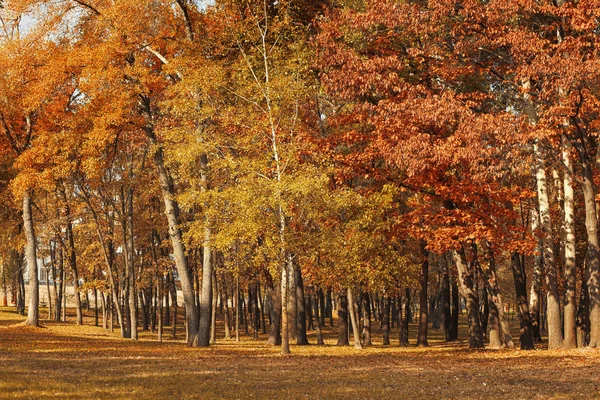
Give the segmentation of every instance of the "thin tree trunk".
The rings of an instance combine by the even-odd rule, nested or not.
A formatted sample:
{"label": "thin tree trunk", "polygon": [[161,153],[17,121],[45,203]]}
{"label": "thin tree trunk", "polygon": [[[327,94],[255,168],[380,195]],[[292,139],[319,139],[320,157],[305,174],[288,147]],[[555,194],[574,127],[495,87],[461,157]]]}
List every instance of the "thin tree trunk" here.
{"label": "thin tree trunk", "polygon": [[371,319],[372,317],[371,312],[370,297],[368,292],[363,292],[362,301],[363,299],[363,342],[366,347],[372,345],[371,328]]}
{"label": "thin tree trunk", "polygon": [[427,337],[428,319],[428,313],[427,302],[428,298],[427,294],[428,290],[429,259],[429,255],[424,242],[421,242],[421,255],[422,259],[421,264],[421,268],[419,280],[420,288],[420,304],[419,323],[417,345],[419,347],[427,347],[428,345]]}
{"label": "thin tree trunk", "polygon": [[319,299],[323,294],[323,290],[319,288],[315,288],[315,298],[314,305],[315,325],[317,333],[317,345],[324,345],[323,337],[322,332],[322,323],[323,319],[321,317],[323,313],[323,303],[320,302]]}

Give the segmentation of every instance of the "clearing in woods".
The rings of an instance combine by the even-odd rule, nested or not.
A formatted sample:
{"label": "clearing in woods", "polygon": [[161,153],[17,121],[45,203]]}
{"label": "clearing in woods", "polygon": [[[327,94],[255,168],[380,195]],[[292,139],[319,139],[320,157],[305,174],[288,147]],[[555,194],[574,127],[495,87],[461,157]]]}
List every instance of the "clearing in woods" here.
{"label": "clearing in woods", "polygon": [[[0,397],[22,399],[65,398],[98,399],[217,398],[278,398],[283,399],[306,398],[492,398],[600,398],[600,352],[596,350],[550,351],[468,351],[464,342],[448,345],[441,340],[437,331],[431,330],[430,349],[399,348],[396,343],[384,348],[378,342],[380,334],[374,331],[374,345],[363,350],[335,346],[336,331],[326,331],[326,346],[292,346],[292,356],[280,356],[279,349],[265,344],[265,335],[258,341],[244,335],[241,342],[218,340],[216,345],[203,349],[189,349],[180,341],[156,342],[156,335],[144,332],[139,343],[121,339],[102,328],[44,321],[43,328],[33,328],[16,325],[24,318],[7,308],[0,308]],[[317,342],[311,331],[310,341]],[[93,323],[88,315],[86,323]]]}

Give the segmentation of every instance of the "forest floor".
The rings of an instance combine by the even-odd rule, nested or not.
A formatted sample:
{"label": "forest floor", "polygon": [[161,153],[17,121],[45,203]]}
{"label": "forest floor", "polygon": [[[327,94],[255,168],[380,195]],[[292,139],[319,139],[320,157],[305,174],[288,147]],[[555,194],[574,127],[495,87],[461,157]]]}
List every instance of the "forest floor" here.
{"label": "forest floor", "polygon": [[[362,350],[335,346],[335,332],[329,328],[326,333],[326,346],[292,346],[292,356],[280,356],[279,349],[265,344],[266,336],[262,333],[257,341],[243,334],[240,343],[230,340],[218,340],[216,345],[206,349],[187,348],[181,341],[156,342],[156,334],[142,331],[139,342],[120,339],[117,331],[111,333],[99,327],[74,325],[72,315],[69,323],[42,321],[43,328],[32,328],[18,325],[24,318],[16,314],[13,308],[0,308],[0,398],[35,399],[51,398],[112,399],[202,399],[225,398],[329,399],[340,398],[364,399],[469,398],[545,399],[600,398],[600,351],[586,349],[571,351],[533,351],[501,350],[469,351],[463,341],[452,344],[444,344],[438,331],[430,330],[430,347],[425,349],[410,347],[381,346],[379,331],[374,333],[374,345]],[[90,313],[84,323],[94,324]],[[308,338],[315,344],[314,332]]]}

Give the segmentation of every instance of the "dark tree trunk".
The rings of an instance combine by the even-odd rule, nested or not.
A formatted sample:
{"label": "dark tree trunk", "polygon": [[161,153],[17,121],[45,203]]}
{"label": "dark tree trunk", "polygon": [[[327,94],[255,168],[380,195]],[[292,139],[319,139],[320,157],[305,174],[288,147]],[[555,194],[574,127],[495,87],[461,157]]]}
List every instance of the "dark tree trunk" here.
{"label": "dark tree trunk", "polygon": [[449,329],[449,340],[450,342],[458,340],[458,327],[460,308],[460,299],[458,286],[457,279],[453,276],[451,280],[452,291],[451,296],[452,301],[451,306],[451,321]]}
{"label": "dark tree trunk", "polygon": [[333,307],[332,290],[333,289],[329,288],[327,290],[325,308],[326,312],[326,316],[330,319],[330,326],[332,327],[334,326],[333,317]]}
{"label": "dark tree trunk", "polygon": [[338,339],[337,344],[338,346],[345,345],[349,345],[348,336],[348,306],[347,297],[346,293],[339,295],[338,308],[338,325],[339,323],[338,332]]}
{"label": "dark tree trunk", "polygon": [[429,258],[429,254],[425,247],[425,243],[421,243],[421,252],[422,260],[419,280],[420,286],[420,309],[419,322],[417,346],[420,347],[427,347],[428,345],[427,337],[428,321],[428,313],[427,302],[428,298],[427,294],[428,290]]}
{"label": "dark tree trunk", "polygon": [[441,289],[442,293],[441,300],[443,312],[443,320],[444,334],[446,342],[451,341],[451,326],[452,322],[451,317],[451,307],[450,286],[450,282],[449,275],[447,259],[443,257],[442,265],[443,269],[442,276],[442,282]]}
{"label": "dark tree trunk", "polygon": [[272,345],[281,346],[281,314],[282,310],[281,299],[281,294],[279,289],[280,285],[277,285],[278,290],[274,290],[273,283],[270,279],[267,282],[267,289],[265,295],[269,302],[269,311],[271,322],[267,343]]}
{"label": "dark tree trunk", "polygon": [[403,317],[402,321],[400,340],[400,345],[405,346],[409,345],[409,324],[410,306],[411,308],[410,301],[411,295],[410,291],[407,287],[405,290],[404,319]]}
{"label": "dark tree trunk", "polygon": [[459,282],[461,286],[463,294],[467,301],[467,306],[469,330],[469,348],[474,349],[479,349],[484,348],[484,341],[479,316],[479,298],[477,293],[474,289],[473,272],[463,261],[463,254],[455,251],[453,253],[459,276]]}
{"label": "dark tree trunk", "polygon": [[316,297],[314,303],[314,307],[315,323],[317,334],[317,345],[324,345],[323,337],[322,332],[322,321],[324,321],[323,317],[323,307],[324,303],[319,300],[324,297],[322,289],[318,288],[316,291]]}
{"label": "dark tree trunk", "polygon": [[577,343],[578,347],[586,347],[589,345],[590,335],[589,300],[589,291],[587,285],[587,272],[584,271],[580,293],[580,297],[577,318]]}
{"label": "dark tree trunk", "polygon": [[302,273],[299,267],[297,265],[294,271],[295,284],[296,292],[296,311],[297,315],[296,324],[296,339],[298,345],[308,345],[306,317],[305,301],[303,280]]}
{"label": "dark tree trunk", "polygon": [[[490,308],[489,301],[491,301],[488,295],[488,290],[484,285],[482,292],[481,310],[480,315],[480,319],[483,333],[485,338],[487,338],[488,323],[490,315]],[[498,317],[496,308],[496,318]]]}
{"label": "dark tree trunk", "polygon": [[390,302],[388,296],[382,296],[381,303],[382,301],[382,313],[381,320],[382,324],[383,344],[385,346],[390,345],[390,320],[389,316],[390,312]]}
{"label": "dark tree trunk", "polygon": [[372,345],[371,330],[371,304],[370,297],[368,292],[363,292],[362,298],[363,304],[363,343],[367,346]]}
{"label": "dark tree trunk", "polygon": [[520,322],[520,346],[521,350],[534,350],[532,324],[527,298],[527,288],[525,270],[519,254],[520,253],[514,252],[511,255],[511,266],[515,287],[516,298],[518,307],[517,306]]}

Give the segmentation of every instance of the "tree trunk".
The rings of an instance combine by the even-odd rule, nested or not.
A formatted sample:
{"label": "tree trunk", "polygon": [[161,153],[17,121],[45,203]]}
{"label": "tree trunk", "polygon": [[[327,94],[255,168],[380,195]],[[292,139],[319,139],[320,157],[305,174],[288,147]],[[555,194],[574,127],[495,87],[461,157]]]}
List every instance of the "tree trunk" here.
{"label": "tree trunk", "polygon": [[441,298],[443,318],[443,325],[445,341],[448,342],[450,341],[451,312],[450,305],[451,301],[450,292],[450,281],[449,276],[448,265],[446,257],[442,257],[442,283],[441,288],[442,294]]}
{"label": "tree trunk", "polygon": [[463,256],[456,251],[453,251],[453,256],[458,272],[458,279],[463,295],[467,301],[467,306],[469,330],[469,349],[480,349],[484,348],[483,332],[482,331],[479,318],[479,303],[478,294],[474,291],[473,284],[473,275],[463,261]]}
{"label": "tree trunk", "polygon": [[505,348],[513,349],[514,345],[507,316],[504,310],[504,304],[498,281],[499,281],[496,271],[496,266],[494,253],[492,248],[488,245],[489,269],[483,271],[483,276],[491,298],[491,300],[495,305],[498,316],[501,333],[501,346]]}
{"label": "tree trunk", "polygon": [[582,283],[580,293],[580,297],[577,318],[577,341],[578,347],[587,347],[589,343],[590,331],[589,308],[589,292],[587,286],[587,269],[585,269],[583,275]]}
{"label": "tree trunk", "polygon": [[315,290],[314,312],[316,329],[317,333],[317,345],[324,345],[323,337],[322,332],[322,321],[325,320],[321,318],[323,313],[323,304],[320,300],[323,296],[323,292],[321,288]]}
{"label": "tree trunk", "polygon": [[[548,349],[554,349],[561,348],[563,344],[563,339],[561,326],[560,307],[560,301],[558,292],[557,275],[557,271],[553,248],[553,240],[548,193],[546,172],[544,168],[544,156],[536,143],[534,149],[537,161],[537,167],[536,178],[538,194],[538,201],[543,244],[543,260],[546,278],[547,296],[547,306],[546,310],[548,321]],[[592,211],[595,219],[595,204]]]}
{"label": "tree trunk", "polygon": [[371,310],[370,297],[368,292],[363,292],[362,301],[363,299],[363,343],[367,346],[372,345],[371,330]]}
{"label": "tree trunk", "polygon": [[409,346],[409,320],[411,304],[411,296],[410,291],[407,287],[405,290],[404,303],[404,317],[402,318],[402,322],[400,332],[401,332],[400,337],[400,346]]}
{"label": "tree trunk", "polygon": [[449,331],[449,340],[450,342],[458,340],[458,327],[460,308],[460,301],[459,290],[457,280],[454,276],[451,279],[451,285],[452,289],[451,298],[451,321]]}
{"label": "tree trunk", "polygon": [[188,346],[197,346],[199,320],[197,308],[195,306],[194,293],[191,276],[185,252],[180,226],[178,202],[175,199],[175,189],[164,162],[164,152],[157,140],[154,131],[150,109],[150,103],[148,99],[144,99],[145,103],[145,116],[147,125],[145,129],[150,141],[155,147],[154,159],[158,175],[161,192],[162,193],[169,230],[169,235],[173,249],[173,254],[179,277],[184,298],[187,327],[187,342]]}
{"label": "tree trunk", "polygon": [[576,295],[576,252],[574,204],[574,194],[572,174],[573,174],[573,168],[570,157],[570,150],[567,140],[563,136],[563,147],[562,154],[563,162],[567,170],[564,174],[564,232],[565,236],[564,243],[565,258],[564,279],[565,294],[564,299],[564,321],[563,325],[564,335],[564,340],[563,347],[566,349],[572,349],[577,347],[577,333],[576,322],[577,318]]}
{"label": "tree trunk", "polygon": [[23,195],[23,219],[26,242],[25,249],[29,280],[29,304],[26,325],[31,326],[39,326],[39,293],[38,272],[36,248],[36,240],[33,220],[31,200],[29,191],[25,191]]}
{"label": "tree trunk", "polygon": [[427,337],[428,321],[428,312],[427,303],[429,264],[429,255],[424,242],[421,242],[421,254],[422,258],[420,275],[419,279],[420,289],[420,302],[419,323],[417,345],[419,347],[427,347],[428,345]]}
{"label": "tree trunk", "polygon": [[350,287],[347,288],[348,310],[348,314],[349,312],[353,331],[353,336],[354,348],[359,349],[363,349],[360,339],[360,333],[358,325],[358,322],[354,307],[354,302],[353,295],[352,291]]}
{"label": "tree trunk", "polygon": [[289,343],[289,331],[288,326],[289,322],[288,305],[288,272],[287,263],[284,262],[281,273],[281,291],[280,289],[281,297],[280,301],[281,303],[281,348],[282,354],[290,354]]}
{"label": "tree trunk", "polygon": [[296,335],[297,345],[308,345],[306,316],[304,288],[302,273],[299,267],[297,265],[294,269],[295,278],[296,298],[297,321],[296,328]]}
{"label": "tree trunk", "polygon": [[520,346],[521,350],[534,350],[532,322],[527,301],[527,291],[525,270],[519,254],[520,253],[514,252],[511,255],[511,266],[515,288],[516,297],[518,308],[517,307],[520,320]]}
{"label": "tree trunk", "polygon": [[205,226],[203,254],[202,277],[202,284],[200,304],[199,326],[198,335],[198,346],[203,347],[209,346],[210,342],[210,331],[212,315],[212,279],[213,275],[210,245],[210,231],[208,227]]}
{"label": "tree trunk", "polygon": [[582,157],[583,191],[586,217],[585,222],[588,244],[586,258],[587,256],[587,269],[586,273],[589,296],[589,318],[590,326],[589,347],[595,348],[600,347],[600,262],[599,241],[597,228],[598,220],[596,213],[595,194],[595,190],[591,165],[588,159]]}
{"label": "tree trunk", "polygon": [[489,349],[501,349],[501,339],[499,321],[498,314],[498,310],[497,306],[490,297],[489,302],[489,307],[490,311],[489,318]]}
{"label": "tree trunk", "polygon": [[389,318],[390,310],[390,302],[388,296],[382,296],[381,300],[382,304],[381,309],[382,309],[381,322],[383,338],[382,344],[385,346],[390,345],[390,322]]}
{"label": "tree trunk", "polygon": [[345,293],[339,296],[338,313],[338,338],[337,345],[340,346],[349,344],[348,337],[348,303],[347,294]]}

